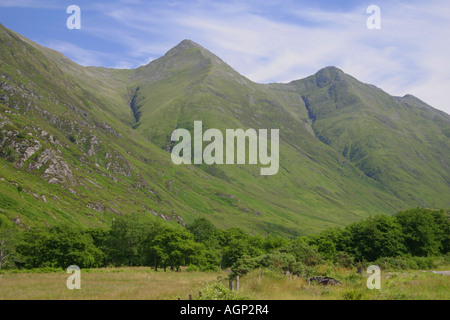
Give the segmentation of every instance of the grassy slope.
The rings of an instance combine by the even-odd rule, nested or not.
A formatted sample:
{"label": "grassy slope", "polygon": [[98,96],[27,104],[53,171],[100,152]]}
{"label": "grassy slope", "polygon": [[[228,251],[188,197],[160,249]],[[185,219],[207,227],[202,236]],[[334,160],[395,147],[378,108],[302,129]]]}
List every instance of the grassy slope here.
{"label": "grassy slope", "polygon": [[392,97],[376,87],[364,84],[345,74],[339,69],[330,67],[320,71],[315,75],[291,84],[308,100],[310,113],[314,120],[313,128],[319,138],[364,171],[366,175],[379,182],[394,195],[412,206],[418,205],[426,207],[448,207],[450,204],[448,195],[450,186],[450,145],[449,134],[450,116],[429,106],[412,96],[401,98]]}
{"label": "grassy slope", "polygon": [[[20,218],[23,224],[53,223],[57,220],[73,221],[85,225],[97,225],[111,220],[117,214],[140,212],[154,218],[155,214],[168,220],[188,222],[198,216],[205,216],[220,227],[238,226],[251,231],[297,234],[308,234],[333,225],[343,225],[374,213],[392,213],[411,204],[387,192],[383,184],[367,176],[342,155],[334,146],[321,143],[315,136],[316,123],[312,124],[298,88],[293,85],[262,85],[253,83],[238,74],[211,53],[191,42],[185,41],[161,58],[144,67],[134,70],[118,70],[78,66],[57,52],[44,48],[0,26],[0,61],[2,81],[15,89],[12,93],[0,88],[0,95],[7,95],[10,100],[0,103],[2,133],[12,133],[1,141],[1,148],[22,146],[22,151],[38,142],[41,147],[19,167],[20,156],[14,161],[0,160],[0,210],[11,218]],[[205,128],[281,128],[280,174],[270,177],[260,177],[259,166],[174,166],[167,151],[170,147],[169,137],[175,127],[192,128],[193,120],[202,120]],[[71,170],[72,177],[63,183],[52,184],[42,177],[51,160],[38,169],[30,169],[49,150],[54,151]],[[435,194],[431,190],[427,199],[435,199]],[[131,111],[130,103],[134,106],[138,116]],[[23,186],[23,192],[18,192],[17,185]]]}

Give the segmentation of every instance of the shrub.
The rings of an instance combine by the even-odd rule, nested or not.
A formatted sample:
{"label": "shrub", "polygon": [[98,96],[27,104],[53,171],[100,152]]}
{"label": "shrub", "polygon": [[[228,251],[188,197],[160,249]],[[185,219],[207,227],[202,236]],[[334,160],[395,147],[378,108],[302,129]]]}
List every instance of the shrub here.
{"label": "shrub", "polygon": [[254,269],[259,266],[259,264],[256,259],[252,258],[248,256],[243,256],[242,258],[238,259],[236,263],[231,267],[232,273],[230,274],[230,278],[234,278],[237,276],[242,276],[246,274]]}
{"label": "shrub", "polygon": [[76,140],[75,136],[71,135],[68,136],[70,137],[68,137],[71,142],[74,143],[76,142]]}
{"label": "shrub", "polygon": [[281,253],[291,253],[294,257],[296,262],[300,262],[307,266],[314,266],[320,264],[324,262],[323,256],[319,254],[315,248],[313,248],[306,243],[301,238],[297,238],[289,244],[281,249],[280,250]]}
{"label": "shrub", "polygon": [[364,294],[355,290],[348,290],[350,291],[345,291],[343,294],[343,299],[346,300],[360,300],[364,299]]}
{"label": "shrub", "polygon": [[14,162],[18,157],[19,156],[15,149],[11,147],[6,147],[0,152],[0,156],[9,162]]}
{"label": "shrub", "polygon": [[428,270],[436,267],[433,257],[389,257],[387,258],[381,258],[376,261],[375,260],[375,264],[383,267],[392,269],[397,270],[421,270],[419,269]]}
{"label": "shrub", "polygon": [[201,296],[197,297],[197,300],[250,300],[251,298],[246,296],[240,295],[238,292],[232,291],[219,282],[213,282],[205,285],[201,290]]}
{"label": "shrub", "polygon": [[195,272],[200,270],[201,269],[197,266],[192,264],[190,264],[187,269],[187,272]]}
{"label": "shrub", "polygon": [[345,267],[347,268],[352,266],[354,262],[354,258],[349,254],[345,252],[338,252],[334,258],[334,264],[338,266]]}

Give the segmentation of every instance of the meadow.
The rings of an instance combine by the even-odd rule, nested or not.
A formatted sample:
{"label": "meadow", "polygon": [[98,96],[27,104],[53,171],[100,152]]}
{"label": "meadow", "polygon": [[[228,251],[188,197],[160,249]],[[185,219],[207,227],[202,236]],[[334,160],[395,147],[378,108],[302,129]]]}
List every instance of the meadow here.
{"label": "meadow", "polygon": [[[149,268],[139,267],[118,268],[81,269],[81,290],[70,290],[65,286],[69,275],[61,270],[54,272],[5,272],[0,275],[0,300],[179,300],[188,300],[191,294],[193,299],[199,299],[199,293],[203,291],[203,299],[209,299],[205,296],[208,286],[215,284],[228,292],[228,275],[225,271],[213,272],[189,272],[184,267],[180,272],[168,271],[156,272]],[[450,300],[450,276],[421,270],[383,271],[381,275],[381,290],[369,290],[366,284],[368,275],[356,273],[355,269],[331,267],[324,265],[319,267],[341,282],[341,285],[329,286],[308,283],[306,278],[283,274],[279,271],[267,269],[257,269],[240,278],[240,291],[236,292],[233,299],[266,300]],[[438,267],[442,270],[450,270],[450,265]]]}

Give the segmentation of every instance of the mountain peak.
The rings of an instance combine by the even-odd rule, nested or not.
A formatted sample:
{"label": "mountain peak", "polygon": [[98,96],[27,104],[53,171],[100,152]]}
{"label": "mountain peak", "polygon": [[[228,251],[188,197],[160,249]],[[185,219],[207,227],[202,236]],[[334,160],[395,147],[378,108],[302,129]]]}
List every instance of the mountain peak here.
{"label": "mountain peak", "polygon": [[197,43],[189,39],[185,39],[178,44],[167,52],[162,58],[167,61],[167,59],[174,61],[193,61],[200,62],[203,66],[205,62],[206,62],[215,66],[226,66],[228,65],[217,56]]}
{"label": "mountain peak", "polygon": [[169,51],[176,49],[179,51],[181,51],[193,48],[204,49],[204,48],[195,42],[189,39],[185,39]]}
{"label": "mountain peak", "polygon": [[185,39],[181,41],[178,45],[179,46],[192,47],[196,47],[201,48],[201,46],[195,42],[189,39]]}
{"label": "mountain peak", "polygon": [[191,49],[197,49],[201,51],[202,52],[210,52],[195,42],[189,39],[185,39],[182,41],[177,45],[171,49],[166,53],[166,56],[171,55],[177,55]]}
{"label": "mountain peak", "polygon": [[328,66],[326,67],[321,69],[315,74],[317,86],[322,87],[332,82],[333,81],[337,81],[344,80],[346,75],[342,70],[334,66]]}

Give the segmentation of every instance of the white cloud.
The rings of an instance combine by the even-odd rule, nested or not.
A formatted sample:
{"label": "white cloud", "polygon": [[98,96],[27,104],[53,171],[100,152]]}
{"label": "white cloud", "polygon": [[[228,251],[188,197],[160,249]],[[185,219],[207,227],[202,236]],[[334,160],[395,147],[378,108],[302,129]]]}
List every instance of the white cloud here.
{"label": "white cloud", "polygon": [[[134,0],[121,0],[116,2],[90,3],[88,9],[102,19],[91,19],[89,24],[83,23],[83,30],[93,36],[112,42],[124,48],[123,52],[100,52],[71,46],[67,43],[53,44],[52,48],[62,51],[83,65],[105,65],[105,60],[112,67],[136,67],[160,56],[183,39],[189,38],[216,54],[240,73],[256,82],[286,82],[306,77],[323,67],[333,65],[364,82],[373,84],[394,95],[412,94],[435,107],[450,113],[450,103],[446,96],[450,83],[450,41],[450,3],[444,0],[397,2],[381,0],[377,1],[381,9],[382,30],[368,30],[366,26],[367,17],[366,6],[359,6],[346,10],[335,10],[292,1],[237,1],[225,2],[198,0],[186,2],[175,1],[153,2]],[[13,0],[24,5],[32,5],[38,2],[30,0]],[[13,1],[3,0],[3,4]]]}
{"label": "white cloud", "polygon": [[68,42],[56,40],[46,41],[45,46],[60,52],[75,62],[83,66],[98,66],[102,64],[106,58],[110,58],[110,54],[105,53],[92,50],[88,50],[80,47]]}
{"label": "white cloud", "polygon": [[10,7],[31,8],[53,8],[57,7],[57,1],[53,0],[54,1],[47,1],[44,3],[43,1],[33,0],[1,0],[0,3],[0,7]]}

